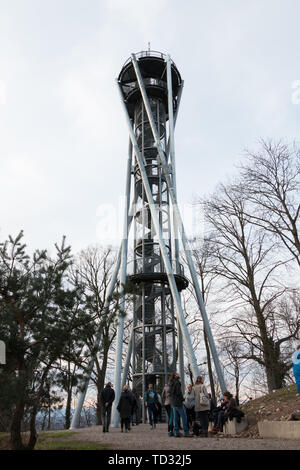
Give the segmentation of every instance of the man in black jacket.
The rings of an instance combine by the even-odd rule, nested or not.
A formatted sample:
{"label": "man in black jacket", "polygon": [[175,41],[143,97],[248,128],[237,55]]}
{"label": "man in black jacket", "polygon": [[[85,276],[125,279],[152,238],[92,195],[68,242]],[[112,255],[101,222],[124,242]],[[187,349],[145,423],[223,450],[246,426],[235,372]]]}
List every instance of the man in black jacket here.
{"label": "man in black jacket", "polygon": [[189,434],[189,430],[185,408],[183,404],[184,399],[181,386],[179,374],[175,371],[170,375],[169,385],[170,401],[174,415],[174,437],[180,437],[181,435],[179,432],[179,419],[181,416],[184,432],[184,437],[193,437]]}
{"label": "man in black jacket", "polygon": [[105,387],[102,391],[100,396],[102,407],[102,416],[103,432],[109,432],[109,427],[111,419],[111,414],[112,404],[115,398],[115,393],[113,389],[112,390],[112,386],[111,382],[108,382]]}

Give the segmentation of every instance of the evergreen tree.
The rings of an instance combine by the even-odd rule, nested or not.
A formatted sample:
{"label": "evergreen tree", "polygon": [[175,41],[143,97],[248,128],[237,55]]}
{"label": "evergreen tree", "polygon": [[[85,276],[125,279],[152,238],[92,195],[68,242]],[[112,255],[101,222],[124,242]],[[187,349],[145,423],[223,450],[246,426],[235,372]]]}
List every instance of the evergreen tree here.
{"label": "evergreen tree", "polygon": [[[25,251],[26,246],[23,242],[23,231],[15,239],[11,237],[0,245],[0,338],[6,343],[7,353],[7,362],[0,375],[0,408],[11,414],[11,441],[13,449],[33,449],[37,439],[35,422],[37,413],[41,406],[50,371],[58,361],[74,359],[70,344],[75,343],[84,345],[87,337],[93,331],[89,316],[80,308],[78,300],[82,295],[82,285],[70,285],[67,281],[67,271],[72,262],[70,246],[66,246],[64,237],[61,246],[55,245],[56,253],[54,257],[50,257],[46,250],[36,250],[31,257]],[[22,421],[26,413],[30,418],[30,440],[24,445],[21,433]]]}

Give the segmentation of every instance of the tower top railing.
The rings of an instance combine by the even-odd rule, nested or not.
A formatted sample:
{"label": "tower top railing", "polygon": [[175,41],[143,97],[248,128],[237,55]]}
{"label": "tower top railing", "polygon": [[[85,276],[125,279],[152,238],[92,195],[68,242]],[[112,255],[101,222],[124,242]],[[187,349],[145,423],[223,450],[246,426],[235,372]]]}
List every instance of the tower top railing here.
{"label": "tower top railing", "polygon": [[[153,50],[147,50],[145,51],[141,51],[137,53],[135,53],[136,58],[139,59],[145,57],[155,57],[163,59],[165,62],[167,58],[167,55],[161,52]],[[127,65],[127,64],[131,62],[131,57],[124,62],[122,69],[123,68]],[[177,68],[176,65],[172,59],[171,60],[172,65]]]}

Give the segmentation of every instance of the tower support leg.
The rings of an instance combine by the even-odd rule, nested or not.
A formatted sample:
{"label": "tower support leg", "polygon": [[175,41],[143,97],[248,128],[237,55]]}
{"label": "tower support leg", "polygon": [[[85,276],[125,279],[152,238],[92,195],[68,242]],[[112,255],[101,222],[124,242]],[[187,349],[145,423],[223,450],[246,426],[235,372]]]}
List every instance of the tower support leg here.
{"label": "tower support leg", "polygon": [[177,322],[178,351],[179,367],[179,373],[181,380],[181,384],[183,395],[185,392],[185,377],[184,362],[183,343],[183,338],[181,330],[180,324],[181,323]]}
{"label": "tower support leg", "polygon": [[[123,289],[126,282],[127,268],[128,238],[128,229],[130,196],[131,184],[132,162],[132,144],[130,139],[129,144],[127,166],[127,175],[125,195],[125,209],[123,225],[123,239],[122,248],[121,273],[120,278],[121,288]],[[113,427],[117,427],[119,422],[119,412],[117,411],[117,407],[121,392],[122,355],[123,347],[124,325],[124,317],[121,312],[119,316],[117,336],[117,341],[116,362],[114,376],[115,399],[113,403],[112,414],[112,423]],[[125,309],[125,294],[123,293],[120,300],[120,307],[122,313]]]}
{"label": "tower support leg", "polygon": [[126,383],[127,378],[130,364],[132,354],[133,346],[133,336],[134,338],[133,330],[133,326],[132,328],[128,345],[128,347],[123,371],[121,384],[122,388],[123,388]]}
{"label": "tower support leg", "polygon": [[[176,118],[173,112],[173,98],[172,85],[171,62],[169,54],[167,57],[167,75],[168,97],[169,134],[169,140],[168,147],[170,154],[171,172],[174,195],[177,201],[176,175],[175,154],[175,145],[174,130]],[[179,362],[179,372],[181,379],[181,383],[183,394],[185,391],[185,375],[184,366],[183,343],[182,333],[179,320],[177,323],[178,354]],[[173,246],[173,248],[175,263],[175,272],[179,274],[179,242],[177,222],[173,213],[172,215]],[[179,93],[179,100],[181,96],[181,92]],[[182,86],[180,90],[182,91]],[[177,106],[179,106],[178,102]]]}

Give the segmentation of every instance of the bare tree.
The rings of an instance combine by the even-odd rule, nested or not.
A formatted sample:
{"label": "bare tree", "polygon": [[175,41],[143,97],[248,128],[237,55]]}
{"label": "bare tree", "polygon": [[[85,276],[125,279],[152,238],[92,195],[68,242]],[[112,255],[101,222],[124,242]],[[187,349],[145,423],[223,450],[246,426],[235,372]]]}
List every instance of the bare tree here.
{"label": "bare tree", "polygon": [[248,361],[244,356],[245,348],[241,340],[230,339],[226,339],[222,344],[222,351],[225,357],[223,362],[224,368],[229,375],[233,378],[234,382],[235,391],[235,395],[238,405],[240,398],[240,389],[241,385],[249,373],[249,367],[247,367]]}
{"label": "bare tree", "polygon": [[[96,356],[94,369],[91,378],[96,387],[97,393],[97,424],[101,424],[102,416],[100,394],[104,387],[106,373],[110,348],[116,335],[116,326],[115,322],[111,323],[108,321],[108,317],[104,317],[104,307],[107,297],[107,290],[112,274],[112,270],[115,260],[115,256],[110,248],[104,248],[97,246],[91,246],[86,249],[81,251],[73,267],[73,275],[78,277],[85,288],[86,304],[91,313],[94,318],[96,329],[101,323],[103,330],[101,348]],[[88,357],[93,349],[95,339],[93,334],[89,339],[87,345],[89,353],[86,356],[86,366],[88,362]]]}
{"label": "bare tree", "polygon": [[[192,254],[194,259],[196,271],[198,275],[204,303],[207,304],[209,294],[218,275],[216,267],[217,259],[214,253],[214,242],[211,234],[202,240],[194,240],[191,242]],[[210,349],[208,339],[205,329],[203,329],[204,343],[206,351],[208,373],[209,377],[212,398],[216,403],[216,397],[214,377],[213,373]],[[194,295],[194,290],[191,291]]]}
{"label": "bare tree", "polygon": [[247,151],[246,155],[247,159],[245,163],[241,165],[242,184],[245,192],[248,198],[254,205],[254,210],[245,214],[251,221],[251,222],[275,235],[283,244],[300,266],[300,245],[299,224],[300,202],[300,150],[295,144],[292,146],[279,141],[279,142],[260,140],[260,150],[255,152]]}
{"label": "bare tree", "polygon": [[248,351],[244,357],[256,361],[264,367],[266,374],[269,391],[283,386],[285,375],[290,366],[283,361],[281,352],[284,343],[297,335],[300,327],[299,317],[294,317],[294,323],[289,328],[279,329],[279,321],[278,310],[274,311],[275,301],[281,297],[287,288],[279,283],[275,275],[282,274],[282,267],[287,261],[280,259],[278,252],[267,231],[263,230],[250,222],[246,214],[251,213],[251,208],[244,194],[241,186],[220,185],[216,194],[206,201],[206,217],[214,230],[215,240],[215,252],[219,262],[217,269],[218,274],[227,280],[227,289],[231,297],[228,301],[228,305],[231,312],[230,319],[226,323],[224,331],[225,335],[229,333],[228,326],[234,327],[230,334],[241,336],[247,341]]}

